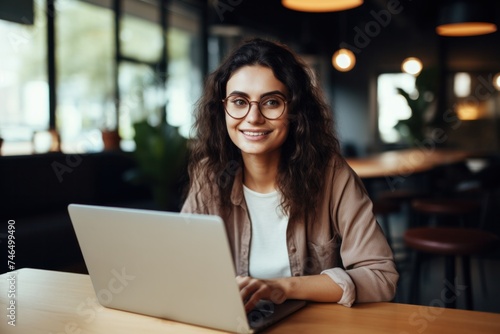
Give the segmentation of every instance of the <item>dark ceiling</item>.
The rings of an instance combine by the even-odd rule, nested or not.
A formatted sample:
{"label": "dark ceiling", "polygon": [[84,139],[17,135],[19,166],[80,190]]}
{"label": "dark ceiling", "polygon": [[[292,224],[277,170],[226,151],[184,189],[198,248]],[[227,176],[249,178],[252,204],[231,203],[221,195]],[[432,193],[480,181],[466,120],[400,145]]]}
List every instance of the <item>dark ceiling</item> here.
{"label": "dark ceiling", "polygon": [[[222,0],[218,1],[209,1],[209,21],[216,24],[233,24],[242,27],[267,33],[278,37],[286,41],[293,41],[312,48],[330,48],[335,47],[342,41],[352,41],[358,30],[364,30],[372,28],[373,34],[378,33],[377,29],[382,28],[384,35],[407,40],[412,37],[417,38],[431,34],[435,34],[435,26],[437,21],[438,9],[444,0],[366,0],[362,6],[347,11],[327,13],[307,13],[290,10],[283,7],[280,0]],[[490,0],[489,5],[496,5],[496,13],[498,13],[498,1]],[[469,0],[477,3],[485,0]],[[389,14],[388,18],[383,14]]]}

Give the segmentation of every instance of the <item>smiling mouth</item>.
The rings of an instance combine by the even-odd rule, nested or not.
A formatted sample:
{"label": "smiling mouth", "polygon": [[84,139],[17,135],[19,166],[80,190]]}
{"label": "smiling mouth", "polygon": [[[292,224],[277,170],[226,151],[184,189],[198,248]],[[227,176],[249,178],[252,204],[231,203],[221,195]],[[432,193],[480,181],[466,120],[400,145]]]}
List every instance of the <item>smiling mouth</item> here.
{"label": "smiling mouth", "polygon": [[272,132],[270,131],[261,131],[257,132],[253,131],[241,131],[244,135],[251,136],[255,136],[255,137],[259,136],[263,136],[268,134]]}

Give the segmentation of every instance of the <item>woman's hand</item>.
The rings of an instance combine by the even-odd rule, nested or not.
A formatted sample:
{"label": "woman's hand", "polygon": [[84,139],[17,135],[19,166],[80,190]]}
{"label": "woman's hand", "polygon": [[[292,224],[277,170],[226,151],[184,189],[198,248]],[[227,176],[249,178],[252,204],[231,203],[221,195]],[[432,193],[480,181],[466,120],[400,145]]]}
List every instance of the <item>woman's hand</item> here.
{"label": "woman's hand", "polygon": [[343,293],[343,289],[329,277],[324,274],[317,275],[294,277],[290,277],[267,280],[250,277],[237,276],[236,281],[239,287],[240,293],[245,305],[245,310],[248,312],[252,310],[260,299],[265,299],[277,304],[281,304],[287,299],[307,300],[321,302],[338,302],[342,297]]}
{"label": "woman's hand", "polygon": [[282,304],[287,298],[286,288],[283,280],[276,279],[274,280],[266,280],[249,277],[237,276],[236,281],[238,285],[243,302],[244,300],[245,311],[248,312],[254,308],[258,301],[262,299],[269,300],[276,304]]}

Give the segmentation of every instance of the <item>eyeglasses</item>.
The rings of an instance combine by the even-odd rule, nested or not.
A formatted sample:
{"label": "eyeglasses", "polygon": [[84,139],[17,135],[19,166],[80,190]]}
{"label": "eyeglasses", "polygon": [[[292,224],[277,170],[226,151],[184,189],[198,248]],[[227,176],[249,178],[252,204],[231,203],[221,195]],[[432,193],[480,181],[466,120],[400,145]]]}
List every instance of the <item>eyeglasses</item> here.
{"label": "eyeglasses", "polygon": [[263,117],[270,120],[274,120],[280,117],[284,113],[287,102],[281,95],[269,95],[264,97],[259,101],[251,101],[246,97],[238,95],[229,95],[228,97],[222,100],[226,113],[231,117],[235,119],[242,119],[246,117],[250,110],[253,103],[257,103],[259,110]]}

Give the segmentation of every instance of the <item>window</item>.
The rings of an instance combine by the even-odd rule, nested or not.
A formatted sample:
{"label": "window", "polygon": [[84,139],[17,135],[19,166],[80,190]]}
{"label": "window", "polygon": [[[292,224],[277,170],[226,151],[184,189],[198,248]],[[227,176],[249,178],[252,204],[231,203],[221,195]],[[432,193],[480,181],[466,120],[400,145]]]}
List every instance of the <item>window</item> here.
{"label": "window", "polygon": [[199,52],[196,52],[196,45],[200,45],[196,35],[189,31],[173,27],[168,32],[168,40],[169,60],[167,90],[167,121],[174,126],[178,126],[182,135],[188,138],[193,120],[193,112],[194,106],[202,91],[202,74],[200,66]]}
{"label": "window", "polygon": [[[56,0],[55,16],[56,87],[49,87],[47,71],[47,27],[46,0],[35,0],[35,25],[23,25],[0,20],[0,40],[5,47],[0,48],[0,136],[5,140],[2,154],[28,154],[45,151],[33,142],[33,138],[41,138],[36,132],[49,130],[49,124],[55,124],[61,140],[61,150],[66,153],[95,152],[104,149],[100,131],[119,128],[122,139],[122,149],[133,150],[133,123],[144,118],[155,118],[166,105],[168,122],[179,127],[184,135],[188,136],[192,123],[193,107],[201,92],[202,76],[201,70],[200,27],[201,9],[174,0],[169,3],[166,35],[162,32],[158,4],[136,0],[123,0],[120,33],[120,62],[115,64],[115,35],[114,26],[115,14],[112,9],[112,0]],[[168,43],[168,73],[161,73],[158,65],[162,57],[164,40]],[[55,119],[49,119],[49,89],[55,89],[57,97]],[[115,90],[119,90],[120,110],[116,112]],[[167,86],[158,83],[167,78]],[[115,74],[118,80],[116,88]]]}
{"label": "window", "polygon": [[[119,70],[120,104],[119,122],[120,134],[123,139],[122,148],[133,148],[133,123],[146,118],[155,123],[164,110],[170,124],[178,127],[183,135],[188,137],[193,122],[192,117],[194,105],[201,93],[202,74],[200,69],[201,59],[201,50],[195,46],[200,44],[199,35],[200,27],[197,13],[176,3],[169,9],[168,17],[169,27],[165,38],[167,43],[168,61],[168,73],[162,73],[159,64],[163,48],[162,33],[157,17],[156,6],[129,0],[124,2],[124,10],[126,14],[122,22],[122,30],[120,36],[124,60],[120,63]],[[162,92],[162,82],[165,78],[167,82],[166,90]]]}
{"label": "window", "polygon": [[[113,66],[114,58],[113,35],[112,31],[114,16],[112,10],[105,7],[93,5],[82,1],[66,0],[58,0],[56,16],[56,56],[57,94],[56,125],[61,137],[61,148],[63,152],[90,152],[102,150],[102,142],[99,130],[115,126],[117,122],[114,118],[114,99]],[[109,2],[104,5],[111,6]]]}
{"label": "window", "polygon": [[395,128],[399,121],[407,119],[411,116],[411,110],[405,98],[397,92],[399,87],[411,95],[416,93],[415,86],[415,77],[409,74],[403,73],[388,73],[379,75],[377,82],[378,119],[378,126],[380,139],[383,144],[391,144],[400,142],[402,138],[399,131]]}
{"label": "window", "polygon": [[26,25],[0,20],[0,135],[4,140],[1,153],[5,155],[18,154],[31,154],[33,149],[31,143],[33,135],[37,131],[47,130],[49,126],[48,83],[46,71],[47,46],[45,0],[39,0],[34,2],[35,25]]}

